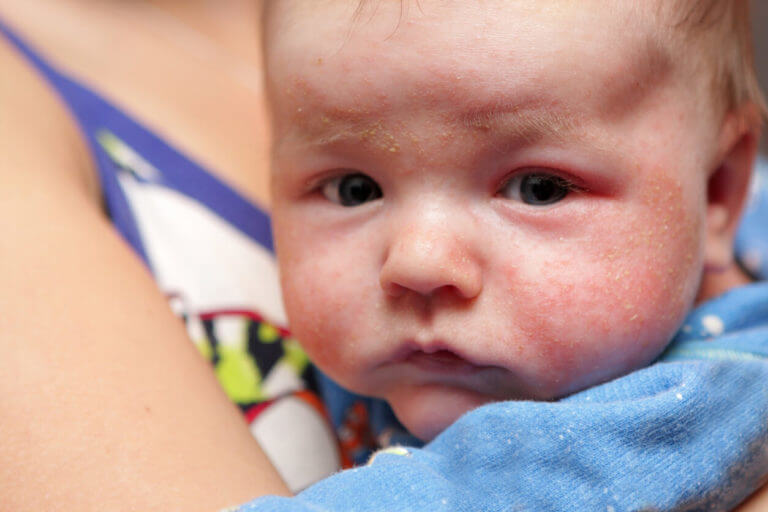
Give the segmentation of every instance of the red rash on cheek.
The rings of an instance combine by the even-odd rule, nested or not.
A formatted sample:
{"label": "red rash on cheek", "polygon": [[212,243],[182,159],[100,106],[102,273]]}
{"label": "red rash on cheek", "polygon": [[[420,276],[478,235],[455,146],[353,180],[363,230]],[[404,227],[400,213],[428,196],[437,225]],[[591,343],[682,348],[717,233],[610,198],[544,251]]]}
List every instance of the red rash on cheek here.
{"label": "red rash on cheek", "polygon": [[333,364],[337,367],[343,366],[344,358],[337,358],[341,348],[339,343],[347,338],[343,318],[350,313],[345,311],[345,304],[339,303],[333,295],[329,294],[327,288],[314,286],[315,282],[300,278],[305,274],[296,273],[295,277],[284,280],[286,304],[292,331],[314,362],[323,367]]}
{"label": "red rash on cheek", "polygon": [[525,361],[529,381],[538,385],[537,393],[544,393],[543,398],[552,398],[645,365],[660,352],[673,334],[692,303],[698,283],[701,261],[701,225],[679,181],[661,172],[649,172],[642,195],[603,209],[599,218],[577,237],[529,241],[524,260],[520,258],[502,268],[507,296],[501,300],[506,316],[513,319],[507,349],[518,360]]}
{"label": "red rash on cheek", "polygon": [[291,330],[313,361],[325,371],[331,370],[331,374],[344,384],[345,377],[356,374],[360,369],[360,360],[365,358],[368,346],[362,346],[368,339],[375,339],[376,334],[365,321],[371,302],[366,298],[371,296],[370,270],[366,275],[365,263],[348,256],[372,249],[360,244],[353,247],[351,242],[326,236],[320,229],[301,229],[302,223],[295,222],[282,225],[278,221],[277,230],[282,236],[278,237],[283,292]]}

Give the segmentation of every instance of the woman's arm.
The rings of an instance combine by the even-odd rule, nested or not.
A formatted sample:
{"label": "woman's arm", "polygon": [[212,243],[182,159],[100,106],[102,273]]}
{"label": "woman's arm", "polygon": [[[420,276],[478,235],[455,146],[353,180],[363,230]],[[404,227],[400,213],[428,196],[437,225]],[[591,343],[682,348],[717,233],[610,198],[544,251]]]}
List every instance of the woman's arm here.
{"label": "woman's arm", "polygon": [[4,509],[17,511],[34,510],[215,510],[266,493],[286,493],[286,489],[251,436],[242,418],[219,388],[207,363],[199,356],[145,268],[120,239],[104,217],[88,170],[91,162],[75,127],[47,87],[0,41],[0,217],[0,440],[0,494]]}

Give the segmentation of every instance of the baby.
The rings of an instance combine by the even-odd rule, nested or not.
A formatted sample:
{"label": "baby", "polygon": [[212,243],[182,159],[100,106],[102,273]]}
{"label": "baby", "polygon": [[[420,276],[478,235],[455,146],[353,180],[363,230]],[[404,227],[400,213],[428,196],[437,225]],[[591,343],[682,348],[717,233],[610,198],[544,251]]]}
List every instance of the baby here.
{"label": "baby", "polygon": [[[266,63],[274,127],[273,216],[285,302],[292,329],[316,364],[347,389],[387,400],[404,426],[429,442],[465,413],[491,402],[515,400],[480,410],[507,412],[482,416],[470,414],[424,450],[404,451],[421,470],[393,463],[397,470],[372,473],[379,463],[308,491],[312,507],[331,506],[362,478],[355,502],[373,494],[380,509],[458,510],[474,479],[492,478],[473,467],[462,472],[444,494],[434,493],[427,473],[460,463],[445,454],[465,443],[468,428],[482,446],[516,445],[513,455],[488,454],[484,463],[489,475],[526,462],[523,451],[552,432],[552,442],[531,456],[537,468],[505,479],[503,486],[527,485],[532,501],[509,501],[521,495],[498,496],[476,510],[557,510],[534,493],[550,477],[534,477],[555,453],[565,457],[593,431],[614,421],[598,404],[627,401],[617,415],[632,409],[637,429],[664,396],[664,412],[679,406],[679,422],[649,425],[645,435],[683,454],[687,437],[664,428],[687,429],[686,418],[713,412],[696,407],[708,401],[679,391],[662,393],[686,380],[689,365],[674,365],[674,379],[655,366],[636,373],[660,356],[695,305],[746,281],[732,263],[733,239],[754,159],[762,104],[752,71],[746,1],[513,0],[445,1],[280,0],[266,3]],[[632,507],[732,507],[766,475],[764,461],[744,456],[722,471],[730,477],[728,493],[697,473],[677,496],[641,497],[643,487],[676,478],[667,459],[633,467],[638,495],[607,487],[584,499],[561,490],[574,511],[600,502],[600,510],[636,510]],[[732,382],[737,373],[716,365],[701,367],[690,377]],[[419,478],[413,495],[384,504],[381,497],[408,478]],[[725,455],[765,443],[765,426],[760,434],[723,444]],[[636,463],[623,452],[594,453],[610,471]],[[762,362],[753,379],[738,377],[742,393],[757,390],[768,374]],[[586,389],[596,390],[579,401],[548,403]],[[582,469],[570,471],[574,487],[594,461],[581,459]],[[619,392],[601,384],[633,372]],[[750,405],[755,421],[765,422],[767,404]],[[708,452],[708,462],[727,464],[721,452]],[[522,428],[536,429],[531,441],[518,441]],[[505,425],[527,414],[530,423]],[[385,494],[368,489],[377,481]],[[722,324],[707,335],[722,335]],[[568,439],[579,426],[582,437]]]}

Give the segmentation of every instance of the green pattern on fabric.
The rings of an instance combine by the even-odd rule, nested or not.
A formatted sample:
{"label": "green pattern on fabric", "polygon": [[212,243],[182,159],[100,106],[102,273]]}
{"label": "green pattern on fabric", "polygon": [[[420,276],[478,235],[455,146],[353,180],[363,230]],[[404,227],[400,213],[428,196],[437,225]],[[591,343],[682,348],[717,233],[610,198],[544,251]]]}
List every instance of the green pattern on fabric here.
{"label": "green pattern on fabric", "polygon": [[238,403],[260,402],[267,399],[261,388],[261,374],[253,358],[243,349],[224,346],[220,346],[218,350],[219,356],[219,361],[215,368],[215,372],[221,384],[229,398]]}
{"label": "green pattern on fabric", "polygon": [[199,352],[206,360],[211,361],[213,360],[213,349],[207,337],[200,339],[194,339],[193,342],[197,348]]}
{"label": "green pattern on fabric", "polygon": [[257,330],[259,341],[263,343],[274,343],[280,339],[280,334],[278,330],[273,326],[265,322],[261,322]]}
{"label": "green pattern on fabric", "polygon": [[283,346],[285,353],[283,360],[288,364],[294,368],[299,375],[303,373],[310,363],[309,358],[296,340],[292,338],[288,338],[283,341]]}
{"label": "green pattern on fabric", "polygon": [[103,128],[96,133],[96,140],[102,148],[113,161],[113,162],[136,177],[144,180],[155,181],[161,176],[160,172],[142,156],[110,131]]}

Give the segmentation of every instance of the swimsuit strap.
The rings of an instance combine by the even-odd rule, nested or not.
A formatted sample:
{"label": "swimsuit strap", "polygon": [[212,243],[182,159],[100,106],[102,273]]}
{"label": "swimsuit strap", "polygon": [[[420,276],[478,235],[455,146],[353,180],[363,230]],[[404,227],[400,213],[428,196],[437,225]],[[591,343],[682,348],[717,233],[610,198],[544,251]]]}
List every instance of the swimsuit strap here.
{"label": "swimsuit strap", "polygon": [[[129,170],[137,178],[136,166],[152,170],[138,177],[174,190],[200,203],[269,251],[273,251],[271,226],[268,214],[218,178],[98,94],[57,70],[16,34],[0,18],[0,32],[50,84],[75,119],[94,157],[107,210],[116,228],[145,262],[149,263],[136,220],[118,178],[119,172]],[[135,168],[126,169],[127,163]]]}
{"label": "swimsuit strap", "polygon": [[116,228],[123,237],[140,256],[144,262],[148,263],[145,249],[129,204],[121,190],[112,163],[107,155],[99,149],[99,145],[94,136],[91,119],[98,117],[104,110],[103,102],[88,90],[60,73],[44,59],[16,34],[0,18],[0,32],[39,73],[54,90],[75,120],[89,147],[90,151],[94,158],[100,181],[104,202],[108,213]]}

